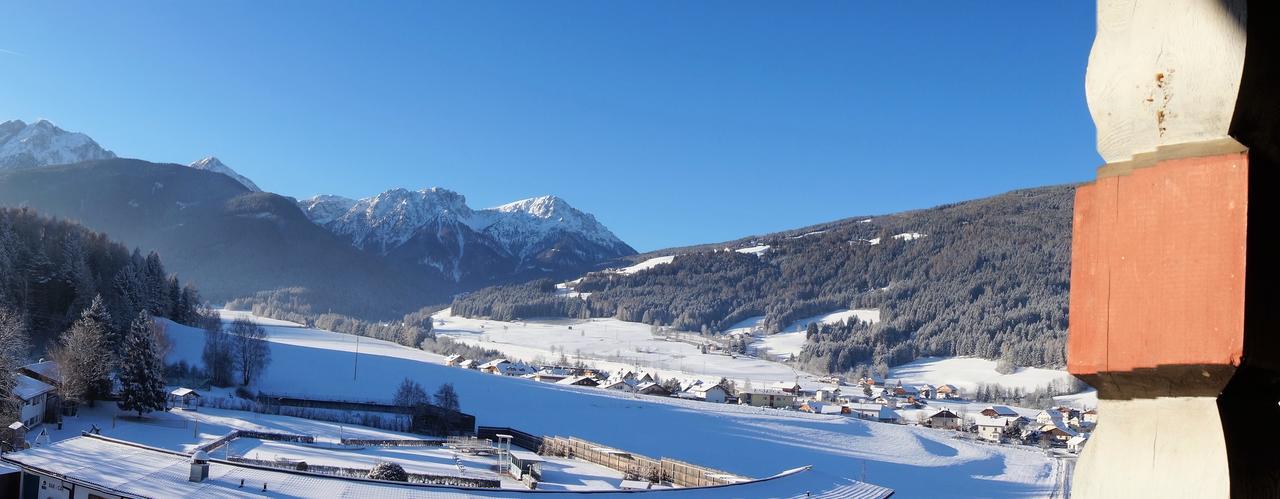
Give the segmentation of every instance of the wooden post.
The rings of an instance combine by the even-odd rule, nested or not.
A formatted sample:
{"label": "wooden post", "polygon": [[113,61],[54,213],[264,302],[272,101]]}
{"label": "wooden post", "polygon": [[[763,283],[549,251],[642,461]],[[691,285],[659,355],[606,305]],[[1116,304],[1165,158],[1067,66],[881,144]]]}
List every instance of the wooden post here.
{"label": "wooden post", "polygon": [[1260,0],[1099,0],[1097,33],[1086,78],[1088,104],[1098,132],[1097,149],[1107,163],[1098,170],[1097,180],[1077,189],[1074,219],[1068,357],[1069,371],[1099,389],[1099,425],[1077,464],[1072,489],[1078,497],[1280,497],[1280,460],[1275,451],[1280,438],[1251,425],[1280,418],[1280,293],[1272,290],[1280,273],[1280,247],[1266,241],[1278,237],[1280,199],[1269,192],[1279,185],[1280,80],[1277,76],[1274,3]]}

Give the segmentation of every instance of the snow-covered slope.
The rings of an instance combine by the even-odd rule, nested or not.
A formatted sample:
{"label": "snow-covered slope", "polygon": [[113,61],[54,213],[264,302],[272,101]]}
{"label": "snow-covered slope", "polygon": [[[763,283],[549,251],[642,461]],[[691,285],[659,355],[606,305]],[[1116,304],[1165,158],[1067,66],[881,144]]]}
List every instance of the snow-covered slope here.
{"label": "snow-covered slope", "polygon": [[30,124],[17,119],[0,123],[0,169],[31,167],[75,163],[84,161],[115,158],[116,154],[103,148],[87,135],[64,130],[43,119]]}
{"label": "snow-covered slope", "polygon": [[619,239],[593,216],[576,209],[560,198],[549,196],[527,199],[488,209],[473,210],[461,194],[440,187],[419,190],[393,189],[369,198],[356,200],[323,194],[298,203],[313,221],[335,233],[349,238],[356,247],[384,255],[401,256],[436,268],[455,281],[503,272],[548,271],[578,268],[620,256],[634,254],[634,250]]}
{"label": "snow-covered slope", "polygon": [[209,171],[222,174],[228,176],[237,181],[253,192],[263,192],[254,182],[238,173],[213,156],[209,156],[189,164],[188,166],[195,169]]}

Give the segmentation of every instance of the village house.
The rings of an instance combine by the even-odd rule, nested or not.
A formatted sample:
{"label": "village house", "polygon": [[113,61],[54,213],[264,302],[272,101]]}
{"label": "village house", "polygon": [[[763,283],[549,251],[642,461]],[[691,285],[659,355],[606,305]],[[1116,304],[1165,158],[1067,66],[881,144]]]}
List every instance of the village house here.
{"label": "village house", "polygon": [[458,364],[458,367],[464,369],[478,369],[477,361],[468,359],[463,361]]}
{"label": "village house", "polygon": [[957,429],[960,425],[961,418],[950,410],[943,409],[934,413],[926,418],[924,422],[926,426],[933,428],[944,429]]}
{"label": "village house", "polygon": [[446,357],[445,365],[452,367],[457,367],[460,363],[466,359],[460,355],[454,354]]}
{"label": "village house", "polygon": [[1039,430],[1042,439],[1047,440],[1051,443],[1058,444],[1064,444],[1071,438],[1077,436],[1078,433],[1066,427],[1059,420],[1052,423],[1041,426]]}
{"label": "village house", "polygon": [[626,380],[619,379],[608,381],[599,385],[599,388],[612,390],[616,390],[631,393],[636,391],[636,383]]}
{"label": "village house", "polygon": [[897,412],[890,408],[879,404],[846,404],[843,407],[847,413],[860,419],[889,423],[896,423],[900,421],[900,416]]}
{"label": "village house", "polygon": [[792,382],[784,382],[780,381],[774,383],[769,386],[770,389],[777,390],[793,395],[799,395],[801,391],[801,387],[798,383]]}
{"label": "village house", "polygon": [[700,383],[692,386],[684,391],[695,398],[712,403],[725,403],[729,397],[727,390],[719,384]]}
{"label": "village house", "polygon": [[913,386],[899,384],[892,389],[894,395],[900,397],[918,397],[919,393],[917,389]]}
{"label": "village house", "polygon": [[1068,452],[1079,454],[1082,450],[1084,445],[1088,439],[1087,434],[1079,434],[1068,439],[1066,443]]}
{"label": "village house", "polygon": [[936,394],[936,389],[933,385],[927,384],[916,386],[920,397],[926,399],[930,399],[935,398]]}
{"label": "village house", "polygon": [[869,386],[873,387],[878,386],[884,386],[884,379],[877,376],[868,376],[860,379],[857,384],[860,386]]}
{"label": "village house", "polygon": [[49,384],[24,374],[15,374],[16,383],[12,393],[18,400],[20,407],[20,421],[28,429],[32,429],[46,421],[46,416],[56,417],[56,414],[48,402],[55,387]]}
{"label": "village house", "polygon": [[993,405],[982,410],[981,415],[994,418],[1015,418],[1019,416],[1017,412],[1007,406],[997,405]]}
{"label": "village house", "polygon": [[840,414],[844,413],[843,408],[837,405],[818,401],[805,401],[799,408],[800,411],[818,414]]}
{"label": "village house", "polygon": [[1004,435],[1008,427],[1008,420],[1004,418],[982,416],[975,419],[978,437],[983,440],[999,443],[1003,441]]}
{"label": "village house", "polygon": [[887,394],[883,394],[876,396],[873,400],[873,402],[880,405],[891,408],[897,408],[899,405],[899,400],[892,396]]}
{"label": "village house", "polygon": [[1081,413],[1081,422],[1086,425],[1096,425],[1098,418],[1097,409],[1091,409]]}
{"label": "village house", "polygon": [[822,388],[815,390],[813,399],[824,402],[833,402],[837,400],[841,393],[840,387],[832,387],[830,388]]}
{"label": "village house", "polygon": [[739,393],[739,404],[760,407],[789,408],[793,406],[795,401],[795,395],[778,390],[763,389],[744,391]]}
{"label": "village house", "polygon": [[949,384],[944,384],[936,388],[936,398],[947,399],[956,399],[961,397],[961,392],[959,388]]}
{"label": "village house", "polygon": [[520,376],[526,379],[530,379],[536,381],[548,383],[557,383],[569,378],[569,375],[546,371],[540,371]]}
{"label": "village house", "polygon": [[557,384],[579,386],[595,387],[600,384],[593,378],[588,376],[572,376],[560,380],[556,382]]}
{"label": "village house", "polygon": [[662,396],[670,396],[671,392],[661,385],[653,382],[649,382],[645,383],[642,383],[636,386],[636,393],[645,395]]}
{"label": "village house", "polygon": [[536,372],[533,368],[521,362],[512,362],[505,359],[496,359],[480,365],[479,368],[484,373],[511,376],[523,376]]}

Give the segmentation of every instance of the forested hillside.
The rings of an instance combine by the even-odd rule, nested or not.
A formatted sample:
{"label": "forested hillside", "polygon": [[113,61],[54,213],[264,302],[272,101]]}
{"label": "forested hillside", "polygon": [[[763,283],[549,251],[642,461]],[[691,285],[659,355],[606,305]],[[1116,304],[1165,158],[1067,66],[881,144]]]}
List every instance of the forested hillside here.
{"label": "forested hillside", "polygon": [[[843,309],[880,308],[882,321],[875,324],[853,323],[811,328],[809,341],[796,362],[810,371],[838,373],[876,371],[924,356],[974,355],[1026,366],[1061,367],[1065,362],[1073,185],[1014,191],[1000,196],[885,216],[857,217],[812,227],[719,244],[669,250],[637,256],[635,262],[663,255],[677,255],[672,262],[630,274],[615,272],[590,273],[572,285],[572,291],[590,295],[570,298],[546,280],[523,285],[488,288],[454,300],[453,314],[507,319],[542,316],[611,317],[715,334],[745,319],[763,315],[762,327],[771,332],[803,318]],[[752,253],[724,250],[756,247]]]}
{"label": "forested hillside", "polygon": [[136,250],[131,252],[101,233],[91,231],[75,223],[41,216],[32,210],[0,208],[0,307],[24,320],[36,355],[43,354],[46,346],[80,316],[96,295],[100,295],[117,330],[126,330],[142,310],[188,324],[196,320],[201,300],[196,290],[167,272],[158,254],[153,252],[144,256]]}

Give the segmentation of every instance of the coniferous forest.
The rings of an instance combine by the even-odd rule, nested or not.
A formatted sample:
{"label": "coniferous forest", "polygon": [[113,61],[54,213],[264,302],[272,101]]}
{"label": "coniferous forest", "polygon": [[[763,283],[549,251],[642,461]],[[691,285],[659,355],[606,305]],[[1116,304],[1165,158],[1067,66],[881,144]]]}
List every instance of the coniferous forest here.
{"label": "coniferous forest", "polygon": [[[994,197],[885,216],[852,218],[797,230],[712,245],[669,250],[637,256],[635,262],[662,255],[677,255],[673,262],[629,275],[609,272],[590,273],[572,286],[587,297],[565,298],[550,280],[487,288],[454,300],[453,314],[503,320],[537,317],[612,317],[716,335],[745,319],[761,315],[765,331],[776,331],[798,320],[843,309],[878,308],[883,319],[874,325],[856,321],[810,328],[807,343],[796,362],[807,371],[837,373],[877,372],[925,356],[973,355],[1023,366],[1060,367],[1065,365],[1073,185],[1014,191]],[[725,250],[768,245],[768,250],[759,255]],[[893,237],[919,233],[924,237]]]}
{"label": "coniferous forest", "polygon": [[32,354],[39,355],[88,308],[96,296],[100,296],[114,331],[126,332],[142,310],[182,323],[195,324],[200,318],[201,299],[195,288],[179,280],[178,276],[167,273],[159,255],[154,252],[144,255],[136,249],[131,251],[109,239],[107,235],[89,230],[76,223],[42,216],[29,209],[0,209],[0,306],[21,318],[31,338]]}

